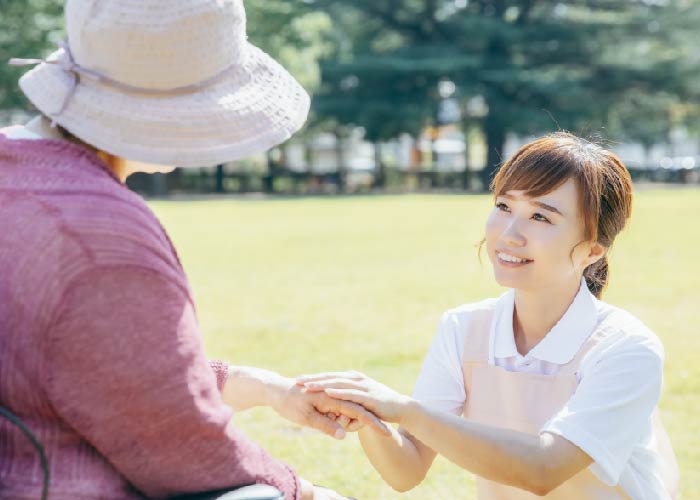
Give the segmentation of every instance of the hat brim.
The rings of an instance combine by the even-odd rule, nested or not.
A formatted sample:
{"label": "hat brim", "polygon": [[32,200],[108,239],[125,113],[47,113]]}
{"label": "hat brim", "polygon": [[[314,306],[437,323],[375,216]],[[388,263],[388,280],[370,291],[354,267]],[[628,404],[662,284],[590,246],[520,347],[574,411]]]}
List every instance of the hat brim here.
{"label": "hat brim", "polygon": [[[184,167],[210,166],[232,161],[265,151],[287,140],[304,125],[311,105],[309,95],[283,67],[254,45],[247,44],[247,55],[244,63],[228,72],[215,83],[194,92],[179,95],[159,96],[126,92],[88,78],[83,79],[61,114],[54,117],[56,122],[87,143],[114,155],[143,162]],[[52,117],[60,108],[72,84],[73,76],[54,64],[42,63],[20,78],[20,87],[27,97],[41,112]]]}

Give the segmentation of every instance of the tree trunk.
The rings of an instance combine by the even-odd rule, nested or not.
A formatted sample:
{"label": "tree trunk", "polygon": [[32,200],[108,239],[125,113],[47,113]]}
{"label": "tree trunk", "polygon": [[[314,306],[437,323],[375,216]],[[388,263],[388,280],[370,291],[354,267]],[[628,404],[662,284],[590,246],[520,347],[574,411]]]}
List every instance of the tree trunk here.
{"label": "tree trunk", "polygon": [[382,159],[382,152],[381,145],[378,141],[374,143],[375,170],[374,187],[380,189],[384,189],[386,186],[386,169],[384,163]]}
{"label": "tree trunk", "polygon": [[344,193],[346,190],[346,170],[344,165],[343,150],[342,140],[340,132],[336,130],[335,135],[336,142],[335,143],[335,151],[337,167],[338,191],[340,193]]}
{"label": "tree trunk", "polygon": [[487,191],[494,176],[503,160],[503,155],[506,138],[506,126],[499,118],[499,113],[490,106],[489,107],[490,111],[484,121],[484,132],[486,137],[487,147],[487,162],[482,172],[481,179],[483,184],[482,189]]}
{"label": "tree trunk", "polygon": [[265,193],[272,194],[274,191],[274,181],[277,168],[273,159],[272,150],[268,150],[266,154],[267,166],[267,174],[264,178],[263,184]]}
{"label": "tree trunk", "polygon": [[465,122],[463,122],[463,138],[465,147],[464,156],[464,170],[462,174],[462,186],[463,190],[468,191],[471,189],[471,172],[469,154],[470,150],[469,137],[469,125]]}
{"label": "tree trunk", "polygon": [[217,165],[215,175],[215,193],[224,193],[224,165]]}

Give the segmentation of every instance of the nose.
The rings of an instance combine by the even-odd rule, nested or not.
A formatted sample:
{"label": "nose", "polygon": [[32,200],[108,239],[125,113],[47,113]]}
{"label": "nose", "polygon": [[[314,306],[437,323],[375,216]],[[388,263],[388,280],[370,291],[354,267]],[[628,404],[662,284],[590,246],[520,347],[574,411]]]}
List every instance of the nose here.
{"label": "nose", "polygon": [[500,238],[506,245],[516,247],[521,247],[526,244],[526,240],[524,236],[520,230],[517,217],[512,217],[500,235]]}

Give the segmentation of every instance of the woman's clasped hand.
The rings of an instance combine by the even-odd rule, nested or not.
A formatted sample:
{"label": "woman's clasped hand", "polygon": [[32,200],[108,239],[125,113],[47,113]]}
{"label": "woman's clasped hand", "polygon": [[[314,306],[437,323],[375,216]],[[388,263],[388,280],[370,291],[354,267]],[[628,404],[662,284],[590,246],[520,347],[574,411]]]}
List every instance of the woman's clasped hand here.
{"label": "woman's clasped hand", "polygon": [[[402,420],[412,407],[414,400],[357,371],[348,371],[344,372],[330,372],[308,375],[303,375],[297,378],[297,384],[310,392],[324,392],[329,396],[336,399],[361,405],[382,420],[386,422],[401,424]],[[359,430],[364,425],[356,420],[349,420],[345,415],[338,415],[338,421],[349,431]],[[381,428],[374,426],[376,430],[383,432]]]}
{"label": "woman's clasped hand", "polygon": [[[324,394],[321,389],[306,390],[293,380],[273,373],[258,369],[246,368],[251,373],[264,374],[257,376],[265,379],[265,386],[270,395],[267,402],[279,415],[288,420],[299,425],[316,429],[336,439],[343,439],[345,431],[355,431],[365,426],[369,426],[379,433],[387,435],[389,431],[385,424],[375,416],[375,412],[371,412],[358,403],[328,394]],[[231,397],[231,402],[236,403],[235,398]],[[340,424],[342,428],[338,428],[336,424]]]}

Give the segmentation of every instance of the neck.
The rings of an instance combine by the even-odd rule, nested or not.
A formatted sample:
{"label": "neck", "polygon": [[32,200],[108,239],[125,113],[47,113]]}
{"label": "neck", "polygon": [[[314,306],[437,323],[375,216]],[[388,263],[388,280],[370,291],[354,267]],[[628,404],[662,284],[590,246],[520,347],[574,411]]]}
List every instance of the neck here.
{"label": "neck", "polygon": [[123,185],[125,183],[128,176],[132,173],[129,169],[127,162],[121,158],[104,152],[105,151],[96,151],[98,156],[114,174]]}
{"label": "neck", "polygon": [[564,315],[575,298],[580,287],[580,278],[574,281],[568,281],[562,285],[535,290],[516,289],[513,317],[513,327],[516,345],[519,353],[524,355],[540,342]]}
{"label": "neck", "polygon": [[[93,150],[97,155],[122,183],[125,183],[127,177],[131,173],[128,168],[127,162],[121,158],[102,151],[82,142],[75,140],[74,142],[78,143]],[[58,128],[51,126],[50,122],[45,116],[37,116],[28,122],[25,126],[26,129],[42,138],[54,140],[64,140],[71,141],[71,139],[65,137]]]}

